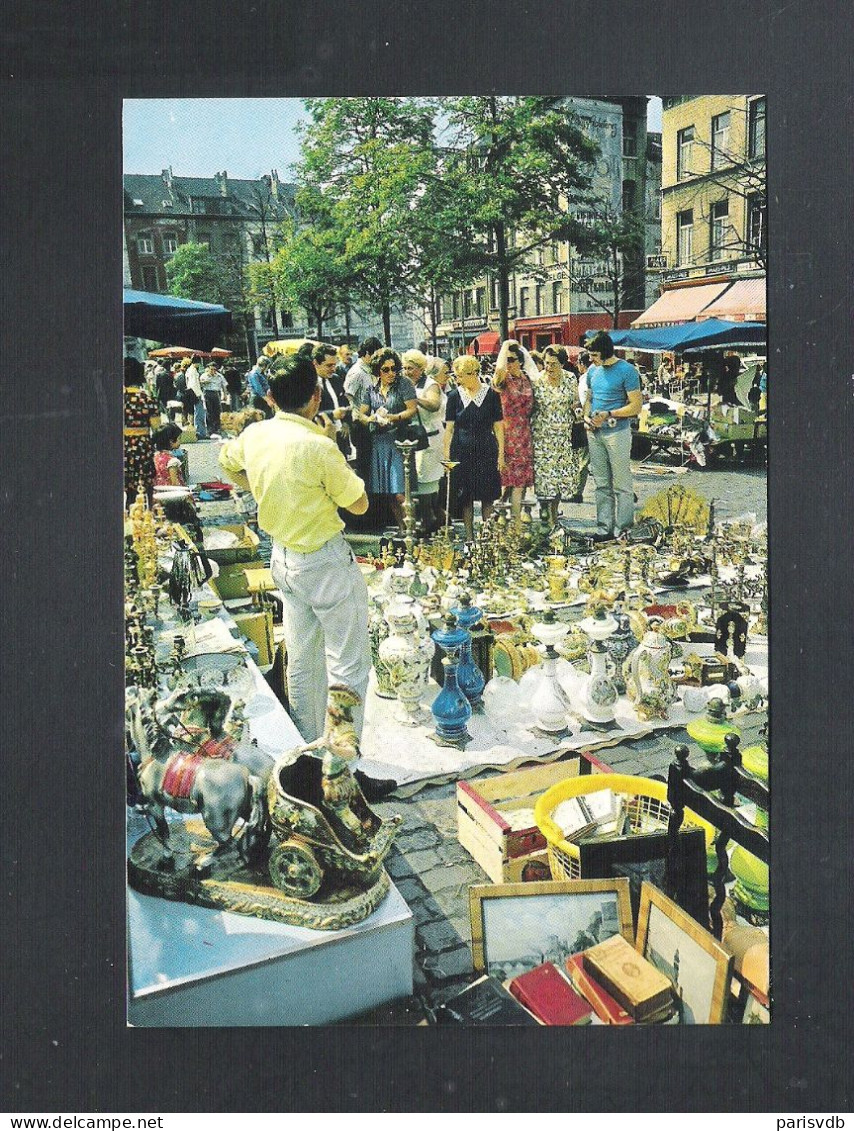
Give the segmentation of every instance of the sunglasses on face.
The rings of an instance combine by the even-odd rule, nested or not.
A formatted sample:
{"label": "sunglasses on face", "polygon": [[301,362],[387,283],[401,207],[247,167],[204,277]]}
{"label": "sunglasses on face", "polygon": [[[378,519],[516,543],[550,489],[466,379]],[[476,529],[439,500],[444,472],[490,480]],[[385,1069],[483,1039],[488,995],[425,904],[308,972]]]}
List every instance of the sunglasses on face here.
{"label": "sunglasses on face", "polygon": [[387,372],[394,372],[396,367],[392,364],[388,365],[381,366],[379,371],[382,373]]}

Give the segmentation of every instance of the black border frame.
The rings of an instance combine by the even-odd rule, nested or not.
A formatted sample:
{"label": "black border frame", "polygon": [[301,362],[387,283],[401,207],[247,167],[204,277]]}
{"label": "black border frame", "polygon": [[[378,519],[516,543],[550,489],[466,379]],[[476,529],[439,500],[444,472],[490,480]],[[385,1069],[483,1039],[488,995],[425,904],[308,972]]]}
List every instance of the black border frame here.
{"label": "black border frame", "polygon": [[[3,726],[3,1108],[20,1111],[771,1111],[850,1110],[852,1093],[850,992],[852,892],[848,856],[854,699],[848,691],[854,606],[847,547],[853,523],[850,448],[852,433],[850,131],[852,20],[842,2],[632,2],[628,0],[502,0],[467,6],[451,0],[373,0],[369,3],[210,0],[205,6],[167,0],[84,4],[28,0],[4,12],[2,77],[4,342],[2,514],[7,559],[2,646]],[[122,677],[120,497],[121,203],[121,97],[479,92],[492,89],[510,93],[767,93],[770,209],[769,319],[773,392],[770,464],[773,786],[772,921],[773,1024],[615,1034],[607,1029],[472,1032],[384,1029],[148,1031],[125,1029],[123,846]]]}

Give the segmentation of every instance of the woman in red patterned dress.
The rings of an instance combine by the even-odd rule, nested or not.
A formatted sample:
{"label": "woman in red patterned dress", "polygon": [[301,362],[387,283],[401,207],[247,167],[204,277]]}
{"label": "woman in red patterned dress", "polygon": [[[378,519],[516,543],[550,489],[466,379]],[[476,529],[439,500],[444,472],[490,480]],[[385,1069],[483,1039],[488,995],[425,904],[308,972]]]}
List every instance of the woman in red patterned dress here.
{"label": "woman in red patterned dress", "polygon": [[504,422],[505,448],[505,464],[501,479],[505,499],[509,491],[512,515],[518,524],[526,491],[534,482],[533,445],[530,421],[534,406],[532,378],[537,372],[535,364],[526,350],[513,339],[503,342],[496,364],[493,386],[499,392]]}

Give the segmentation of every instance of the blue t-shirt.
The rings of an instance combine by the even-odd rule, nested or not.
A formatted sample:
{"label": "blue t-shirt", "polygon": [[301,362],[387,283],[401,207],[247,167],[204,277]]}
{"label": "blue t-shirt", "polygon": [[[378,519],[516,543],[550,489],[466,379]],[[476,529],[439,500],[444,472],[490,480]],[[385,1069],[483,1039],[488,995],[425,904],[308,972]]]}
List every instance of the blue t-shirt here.
{"label": "blue t-shirt", "polygon": [[264,373],[257,364],[246,374],[248,386],[250,390],[255,396],[264,397],[269,391],[269,382]]}
{"label": "blue t-shirt", "polygon": [[[611,411],[624,407],[628,402],[627,392],[641,389],[639,374],[636,369],[626,361],[619,359],[613,364],[589,367],[586,375],[591,393],[591,413]],[[615,424],[615,428],[630,428],[630,419],[619,419]]]}

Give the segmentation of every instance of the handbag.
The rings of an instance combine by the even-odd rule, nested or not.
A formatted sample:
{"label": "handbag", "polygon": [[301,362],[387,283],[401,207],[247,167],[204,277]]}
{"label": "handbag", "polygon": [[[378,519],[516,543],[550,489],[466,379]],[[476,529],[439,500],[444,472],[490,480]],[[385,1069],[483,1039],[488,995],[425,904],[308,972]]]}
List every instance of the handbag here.
{"label": "handbag", "polygon": [[416,441],[416,451],[423,451],[429,447],[429,438],[425,427],[421,421],[417,412],[414,417],[399,429],[398,439],[408,441]]}
{"label": "handbag", "polygon": [[571,447],[576,450],[586,448],[588,445],[587,431],[583,423],[579,422],[572,423],[571,438]]}

